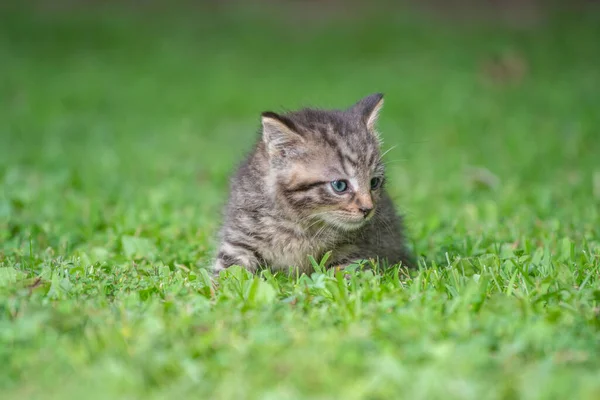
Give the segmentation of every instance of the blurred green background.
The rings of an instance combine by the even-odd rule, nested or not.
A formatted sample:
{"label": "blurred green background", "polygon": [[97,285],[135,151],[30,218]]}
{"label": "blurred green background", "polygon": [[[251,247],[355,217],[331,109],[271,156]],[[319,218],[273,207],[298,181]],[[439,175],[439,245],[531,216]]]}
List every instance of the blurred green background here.
{"label": "blurred green background", "polygon": [[[0,364],[0,387],[16,398],[123,395],[156,397],[195,393],[213,398],[385,398],[399,391],[412,398],[544,398],[554,393],[592,398],[599,394],[598,284],[600,177],[600,15],[594,2],[573,2],[559,9],[544,2],[346,2],[338,1],[274,2],[71,2],[63,0],[0,5]],[[404,282],[359,278],[363,289],[349,290],[371,310],[348,314],[335,308],[343,302],[334,296],[327,307],[298,279],[259,280],[275,298],[257,305],[227,286],[235,280],[254,282],[248,275],[225,277],[217,293],[210,293],[201,271],[209,265],[229,175],[256,138],[260,113],[309,106],[342,108],[378,90],[387,96],[380,124],[387,154],[390,191],[407,218],[411,244],[429,269]],[[500,293],[483,320],[461,296],[474,275],[490,283],[472,290],[486,298]],[[392,305],[415,319],[393,319],[399,339],[373,334],[374,326],[361,321],[373,314],[382,319]],[[448,299],[459,299],[458,325],[446,325]],[[306,302],[306,310],[284,313],[285,300]],[[569,373],[553,360],[567,351]],[[505,323],[514,328],[506,337],[493,328]],[[139,347],[122,345],[128,341],[147,340]],[[529,383],[547,382],[546,386],[527,389]],[[237,342],[226,334],[247,338]]]}

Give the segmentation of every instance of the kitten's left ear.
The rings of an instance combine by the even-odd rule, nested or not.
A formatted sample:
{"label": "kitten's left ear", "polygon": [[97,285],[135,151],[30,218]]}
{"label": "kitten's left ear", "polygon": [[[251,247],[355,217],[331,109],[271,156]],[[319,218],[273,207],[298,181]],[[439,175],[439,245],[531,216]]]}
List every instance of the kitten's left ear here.
{"label": "kitten's left ear", "polygon": [[378,119],[379,115],[384,103],[383,94],[381,93],[376,93],[366,97],[362,99],[353,106],[352,105],[351,111],[356,115],[365,123],[367,127],[371,132],[375,133],[375,125]]}
{"label": "kitten's left ear", "polygon": [[270,156],[283,156],[297,152],[299,145],[305,141],[297,132],[297,129],[294,123],[286,117],[269,111],[262,113],[262,136],[268,152]]}

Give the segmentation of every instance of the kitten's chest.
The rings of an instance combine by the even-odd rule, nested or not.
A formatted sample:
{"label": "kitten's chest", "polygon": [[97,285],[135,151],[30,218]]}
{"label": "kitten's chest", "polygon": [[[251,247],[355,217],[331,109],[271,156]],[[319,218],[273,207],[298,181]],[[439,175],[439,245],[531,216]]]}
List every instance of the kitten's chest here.
{"label": "kitten's chest", "polygon": [[321,258],[327,251],[332,250],[333,242],[330,238],[308,233],[293,231],[283,231],[273,236],[270,245],[261,252],[266,262],[273,268],[283,270],[293,266],[300,268],[301,271],[306,270],[311,268],[309,256],[313,256],[318,263]]}

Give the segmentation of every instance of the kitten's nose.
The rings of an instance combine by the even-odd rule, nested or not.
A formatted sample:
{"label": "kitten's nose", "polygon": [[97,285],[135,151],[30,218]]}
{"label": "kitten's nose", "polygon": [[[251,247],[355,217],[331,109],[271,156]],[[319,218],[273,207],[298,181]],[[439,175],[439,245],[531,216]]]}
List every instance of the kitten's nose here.
{"label": "kitten's nose", "polygon": [[363,213],[364,218],[367,218],[370,213],[372,210],[372,208],[364,207],[359,207],[359,211]]}

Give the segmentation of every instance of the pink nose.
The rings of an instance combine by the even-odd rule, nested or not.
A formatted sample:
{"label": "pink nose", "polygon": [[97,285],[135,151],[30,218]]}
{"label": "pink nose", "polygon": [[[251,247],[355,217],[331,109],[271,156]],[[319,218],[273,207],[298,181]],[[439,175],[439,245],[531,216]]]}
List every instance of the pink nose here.
{"label": "pink nose", "polygon": [[356,198],[355,200],[355,204],[358,209],[364,216],[366,218],[372,210],[374,208],[372,199],[370,194],[364,193],[359,193]]}
{"label": "pink nose", "polygon": [[371,212],[372,211],[372,207],[359,207],[359,211],[363,213],[364,218],[367,218]]}

